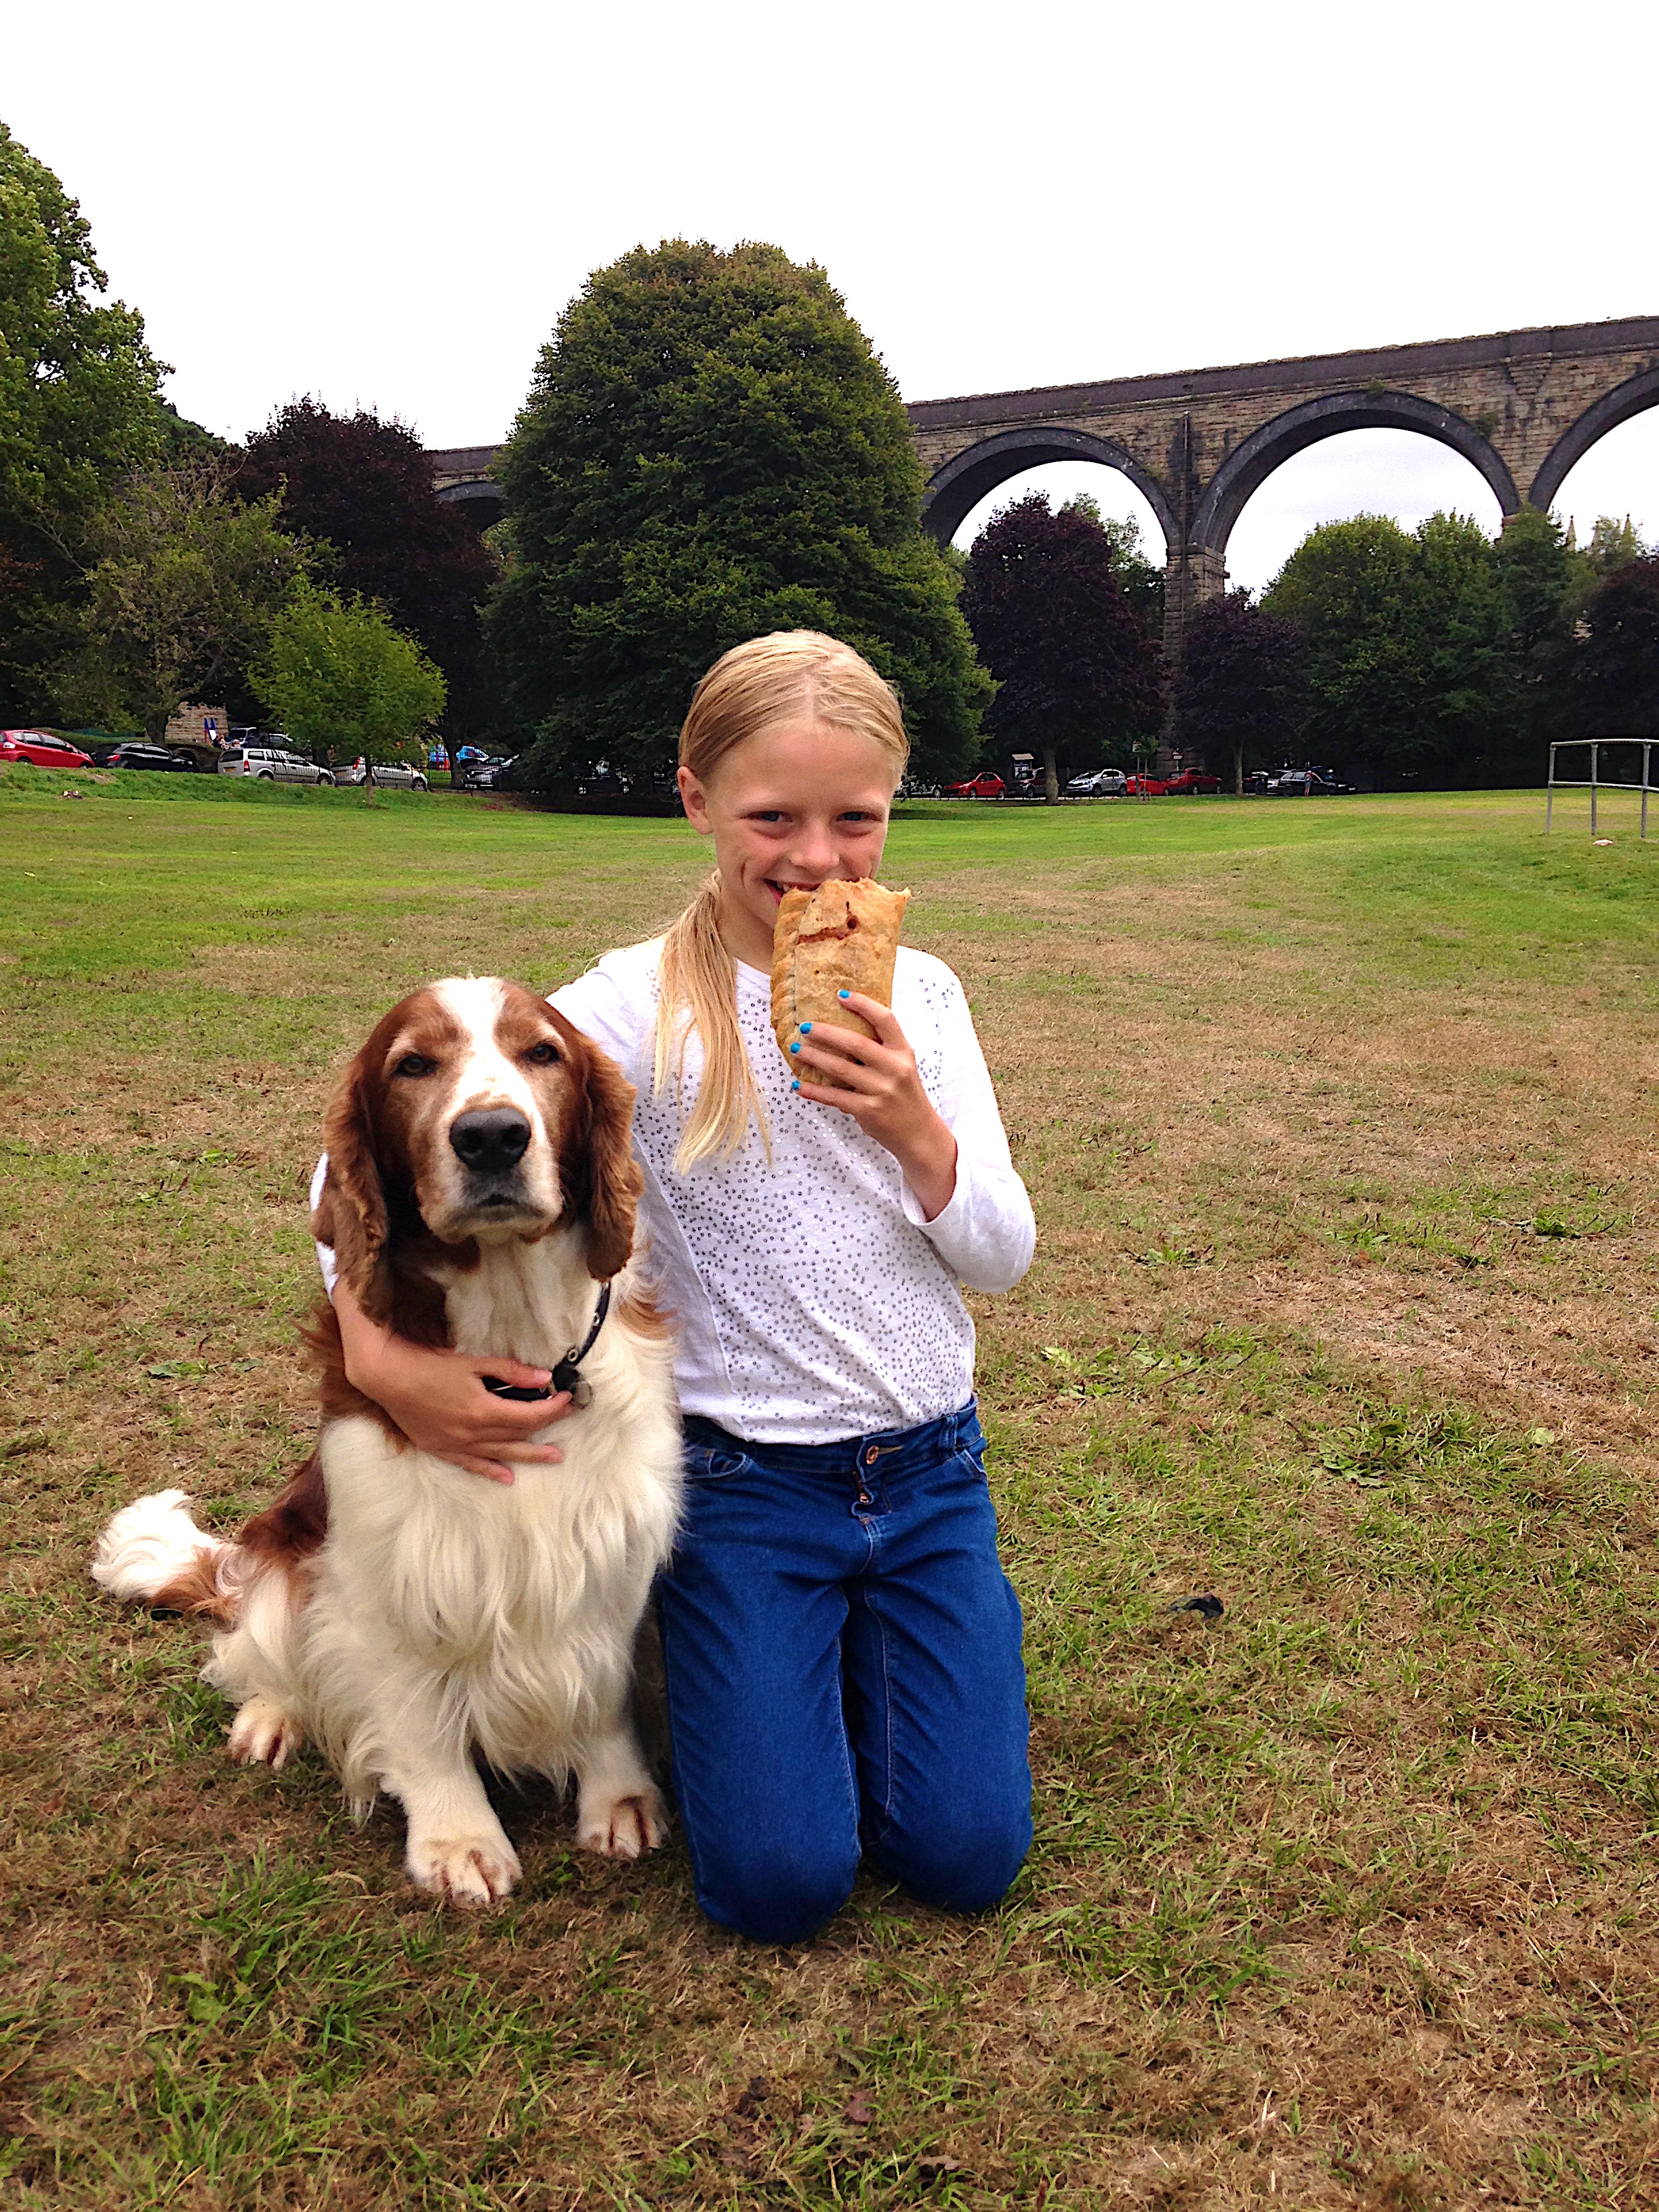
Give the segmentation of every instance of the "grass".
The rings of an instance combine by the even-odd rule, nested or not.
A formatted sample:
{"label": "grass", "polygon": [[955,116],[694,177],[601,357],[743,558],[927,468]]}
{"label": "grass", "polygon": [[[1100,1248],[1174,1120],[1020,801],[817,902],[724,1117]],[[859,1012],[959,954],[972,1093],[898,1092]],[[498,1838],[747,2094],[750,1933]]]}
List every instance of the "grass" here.
{"label": "grass", "polygon": [[534,1791],[505,1808],[528,1874],[514,1903],[488,1918],[436,1913],[400,1885],[395,1819],[354,1830],[313,1762],[277,1778],[230,1769],[192,1629],[114,1614],[84,1571],[99,1522],[139,1490],[182,1482],[222,1525],[271,1490],[311,1428],[292,1325],[315,1293],[302,1199],[331,1071],[394,994],[425,975],[483,968],[549,988],[675,911],[706,857],[682,823],[540,816],[477,801],[114,776],[0,775],[8,902],[0,923],[0,1323],[6,1785],[0,1817],[0,2175],[17,2206],[567,2208],[1641,2205],[1659,2198],[1655,1566],[1659,849],[1565,823],[1547,844],[1536,795],[908,811],[884,872],[915,888],[913,935],[965,976],[1042,1225],[1037,1265],[1011,1297],[976,1302],[994,1486],[1028,1626],[1039,1838],[1022,1882],[998,1915],[958,1924],[872,1883],[816,1948],[752,1950],[699,1921],[678,1844],[632,1870],[578,1859],[562,1805]]}

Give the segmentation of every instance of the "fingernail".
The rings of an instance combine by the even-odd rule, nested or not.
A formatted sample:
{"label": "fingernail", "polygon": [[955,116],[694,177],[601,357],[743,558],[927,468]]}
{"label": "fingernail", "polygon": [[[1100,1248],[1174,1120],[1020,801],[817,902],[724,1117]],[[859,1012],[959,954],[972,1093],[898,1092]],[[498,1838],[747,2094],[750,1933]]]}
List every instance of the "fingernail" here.
{"label": "fingernail", "polygon": [[799,1042],[792,1042],[789,1047],[790,1053],[798,1054],[801,1048]]}
{"label": "fingernail", "polygon": [[793,1091],[799,1092],[800,1086],[799,1079],[792,1082],[791,1087]]}
{"label": "fingernail", "polygon": [[802,1023],[799,1026],[803,1035],[810,1032],[813,1025],[811,1021]]}
{"label": "fingernail", "polygon": [[849,999],[851,994],[848,989],[841,989],[838,993],[838,997],[842,1000]]}

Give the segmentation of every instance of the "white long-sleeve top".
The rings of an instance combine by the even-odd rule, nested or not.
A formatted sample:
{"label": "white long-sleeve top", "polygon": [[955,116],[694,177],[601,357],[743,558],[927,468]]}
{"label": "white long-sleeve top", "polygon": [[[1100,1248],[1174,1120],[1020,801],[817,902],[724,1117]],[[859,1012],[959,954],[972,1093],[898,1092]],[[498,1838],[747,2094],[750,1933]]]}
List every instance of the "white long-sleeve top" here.
{"label": "white long-sleeve top", "polygon": [[554,1006],[616,1060],[638,1090],[634,1143],[646,1175],[641,1211],[653,1269],[678,1331],[676,1374],[681,1407],[757,1443],[812,1443],[914,1426],[958,1409],[972,1394],[975,1332],[957,1283],[989,1292],[1010,1288],[1028,1268],[1036,1241],[1031,1203],[1012,1160],[988,1073],[959,980],[941,961],[904,946],[898,951],[892,1008],[915,1054],[925,1090],[958,1142],[955,1191],[943,1211],[929,1222],[894,1157],[840,1110],[799,1097],[771,1028],[769,977],[739,963],[735,969],[738,1024],[769,1121],[770,1161],[753,1126],[740,1152],[679,1173],[673,1160],[701,1079],[702,1057],[694,1034],[686,1050],[683,1097],[653,1090],[659,940],[606,954],[589,973],[551,995]]}

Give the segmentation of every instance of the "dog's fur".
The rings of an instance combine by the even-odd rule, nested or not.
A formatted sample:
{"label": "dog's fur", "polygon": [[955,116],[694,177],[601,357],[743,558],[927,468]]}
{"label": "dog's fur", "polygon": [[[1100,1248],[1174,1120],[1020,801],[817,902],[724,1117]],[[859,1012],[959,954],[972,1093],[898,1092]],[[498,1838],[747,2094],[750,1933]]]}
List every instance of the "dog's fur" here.
{"label": "dog's fur", "polygon": [[[584,1403],[540,1436],[562,1447],[562,1464],[520,1464],[507,1487],[421,1452],[347,1379],[333,1306],[321,1306],[307,1338],[319,1370],[323,1424],[313,1455],[281,1497],[226,1544],[195,1527],[180,1490],[143,1498],[115,1516],[100,1538],[92,1574],[118,1598],[209,1616],[221,1625],[204,1675],[236,1704],[232,1755],[279,1767],[308,1735],[321,1744],[359,1809],[384,1788],[404,1803],[409,1874],[420,1887],[475,1903],[505,1896],[520,1871],[475,1765],[578,1779],[578,1842],[606,1855],[629,1858],[661,1840],[663,1812],[628,1717],[632,1647],[654,1573],[671,1549],[679,1506],[680,1455],[667,1333],[629,1266],[641,1176],[629,1145],[633,1091],[616,1066],[542,1000],[515,984],[466,978],[418,990],[380,1021],[341,1082],[325,1122],[329,1168],[313,1224],[366,1314],[416,1342],[550,1367],[587,1334],[601,1282],[618,1279],[610,1313],[582,1366]],[[460,1117],[503,1109],[530,1125],[521,1158],[468,1164],[454,1142]]]}

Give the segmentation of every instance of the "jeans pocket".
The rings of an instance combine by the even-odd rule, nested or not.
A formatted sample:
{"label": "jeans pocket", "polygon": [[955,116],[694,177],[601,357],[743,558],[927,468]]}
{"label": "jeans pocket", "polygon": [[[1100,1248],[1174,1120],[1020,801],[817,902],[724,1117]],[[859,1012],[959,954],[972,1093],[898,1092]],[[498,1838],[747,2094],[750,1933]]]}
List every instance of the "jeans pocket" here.
{"label": "jeans pocket", "polygon": [[687,1482],[696,1483],[723,1480],[740,1473],[750,1464],[748,1455],[727,1449],[687,1442],[684,1447],[684,1468]]}

